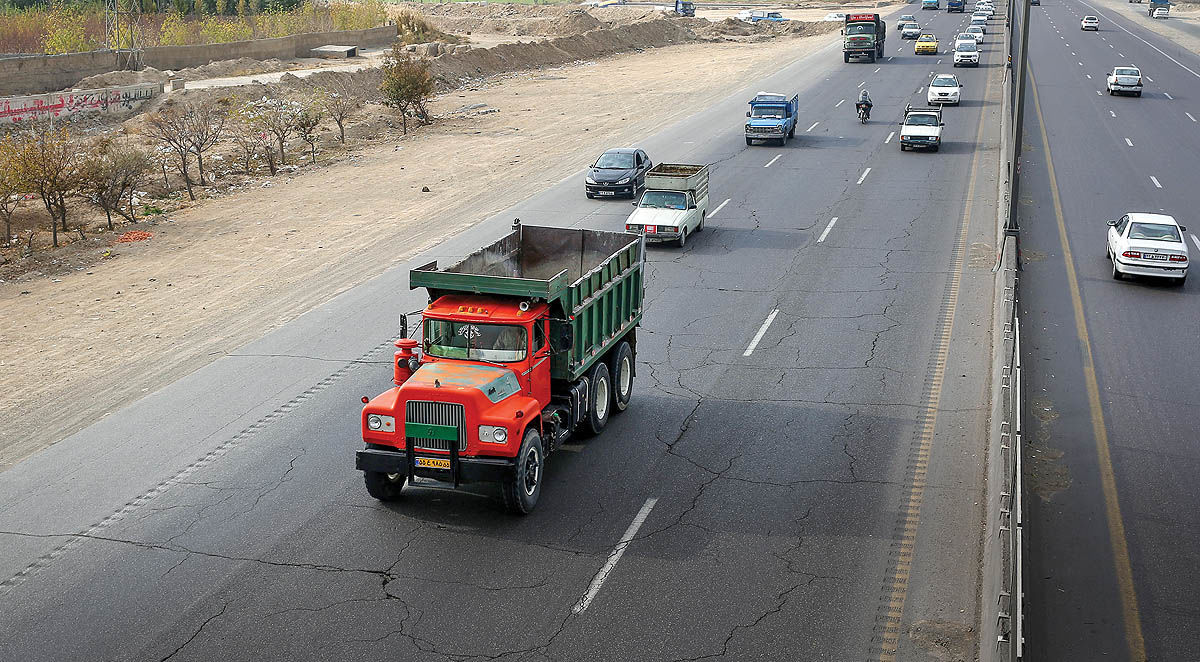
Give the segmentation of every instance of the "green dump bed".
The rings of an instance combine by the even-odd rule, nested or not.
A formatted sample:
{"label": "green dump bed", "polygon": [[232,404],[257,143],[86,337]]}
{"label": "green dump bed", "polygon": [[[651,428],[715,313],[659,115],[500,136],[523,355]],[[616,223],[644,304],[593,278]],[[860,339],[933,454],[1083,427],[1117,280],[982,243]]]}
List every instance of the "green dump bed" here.
{"label": "green dump bed", "polygon": [[571,337],[570,348],[552,356],[552,378],[575,380],[641,321],[643,309],[644,238],[630,233],[517,225],[511,233],[442,270],[434,262],[410,271],[410,288],[426,287],[432,301],[448,294],[476,293],[549,303],[551,307],[551,338]]}

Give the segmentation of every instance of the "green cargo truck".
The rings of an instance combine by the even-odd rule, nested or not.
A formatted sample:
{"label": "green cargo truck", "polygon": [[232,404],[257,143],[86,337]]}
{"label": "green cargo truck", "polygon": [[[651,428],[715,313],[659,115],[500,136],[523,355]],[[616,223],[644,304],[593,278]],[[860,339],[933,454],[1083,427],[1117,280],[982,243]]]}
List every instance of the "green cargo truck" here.
{"label": "green cargo truck", "polygon": [[849,62],[852,57],[866,57],[871,63],[884,56],[886,33],[886,24],[877,13],[848,13],[845,18],[845,23],[842,30],[844,62]]}
{"label": "green cargo truck", "polygon": [[[577,431],[599,435],[611,415],[626,410],[631,398],[636,356],[636,329],[642,320],[645,239],[628,233],[519,225],[510,234],[443,269],[432,263],[410,271],[410,288],[426,288],[430,304],[422,311],[421,342],[402,336],[394,357],[394,387],[366,403],[360,416],[366,449],[357,453],[357,468],[363,471],[368,492],[382,500],[397,499],[405,482],[419,476],[449,483],[497,482],[508,510],[521,514],[531,512],[540,494],[545,458]],[[400,335],[409,335],[404,321]]]}

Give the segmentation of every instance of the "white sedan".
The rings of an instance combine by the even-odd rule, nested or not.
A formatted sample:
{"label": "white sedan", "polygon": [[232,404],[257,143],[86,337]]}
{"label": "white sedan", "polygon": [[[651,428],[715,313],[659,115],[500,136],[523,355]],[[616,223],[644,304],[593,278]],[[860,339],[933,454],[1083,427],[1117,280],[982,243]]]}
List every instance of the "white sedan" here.
{"label": "white sedan", "polygon": [[1087,30],[1098,31],[1099,22],[1098,17],[1089,15],[1082,18],[1080,25],[1082,30]]}
{"label": "white sedan", "polygon": [[976,35],[976,42],[982,43],[984,39],[984,28],[977,26],[970,26],[964,31],[971,34]]}
{"label": "white sedan", "polygon": [[1116,220],[1108,220],[1107,254],[1112,264],[1112,278],[1121,279],[1125,274],[1149,276],[1172,279],[1178,284],[1182,284],[1186,278],[1189,256],[1188,248],[1183,235],[1187,228],[1178,225],[1174,218],[1168,215],[1149,213],[1129,213]]}
{"label": "white sedan", "polygon": [[937,74],[930,82],[927,94],[927,100],[929,105],[951,103],[956,105],[960,103],[962,85],[954,74]]}

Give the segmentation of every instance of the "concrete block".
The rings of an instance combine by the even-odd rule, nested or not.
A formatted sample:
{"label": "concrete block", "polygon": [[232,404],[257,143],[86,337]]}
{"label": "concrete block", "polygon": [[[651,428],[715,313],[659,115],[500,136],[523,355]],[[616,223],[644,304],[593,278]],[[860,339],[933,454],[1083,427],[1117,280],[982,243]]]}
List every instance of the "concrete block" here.
{"label": "concrete block", "polygon": [[310,56],[319,58],[332,59],[349,58],[358,56],[358,46],[334,45],[323,45],[310,50]]}

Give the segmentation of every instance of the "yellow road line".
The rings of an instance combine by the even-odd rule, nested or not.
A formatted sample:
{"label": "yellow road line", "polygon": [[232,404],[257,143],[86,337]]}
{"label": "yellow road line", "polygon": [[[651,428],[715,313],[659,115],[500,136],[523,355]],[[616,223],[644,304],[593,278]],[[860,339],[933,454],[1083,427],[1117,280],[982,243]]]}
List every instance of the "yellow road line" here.
{"label": "yellow road line", "polygon": [[1118,499],[1115,478],[1099,394],[1092,349],[1086,324],[1073,258],[1071,253],[1044,120],[1031,66],[1029,72],[1035,108],[1037,114],[1058,230],[1073,308],[1076,330],[1083,356],[1083,370],[1098,458],[1100,475],[1119,591],[1122,605],[1125,633],[1132,662],[1143,662],[1147,659],[1126,537]]}
{"label": "yellow road line", "polygon": [[[921,429],[917,450],[909,457],[913,462],[913,476],[904,505],[901,510],[903,522],[899,551],[885,586],[890,585],[892,589],[882,620],[884,626],[878,658],[881,662],[895,662],[901,633],[901,626],[923,500],[934,433],[960,287],[978,168],[986,123],[984,119],[985,113],[981,110],[975,143],[976,147],[971,165],[965,202],[950,271],[950,279],[943,302],[944,322],[937,331],[934,369],[929,378],[929,388],[926,402],[920,415]],[[994,73],[988,76],[983,95],[985,101],[993,87],[995,77]]]}

